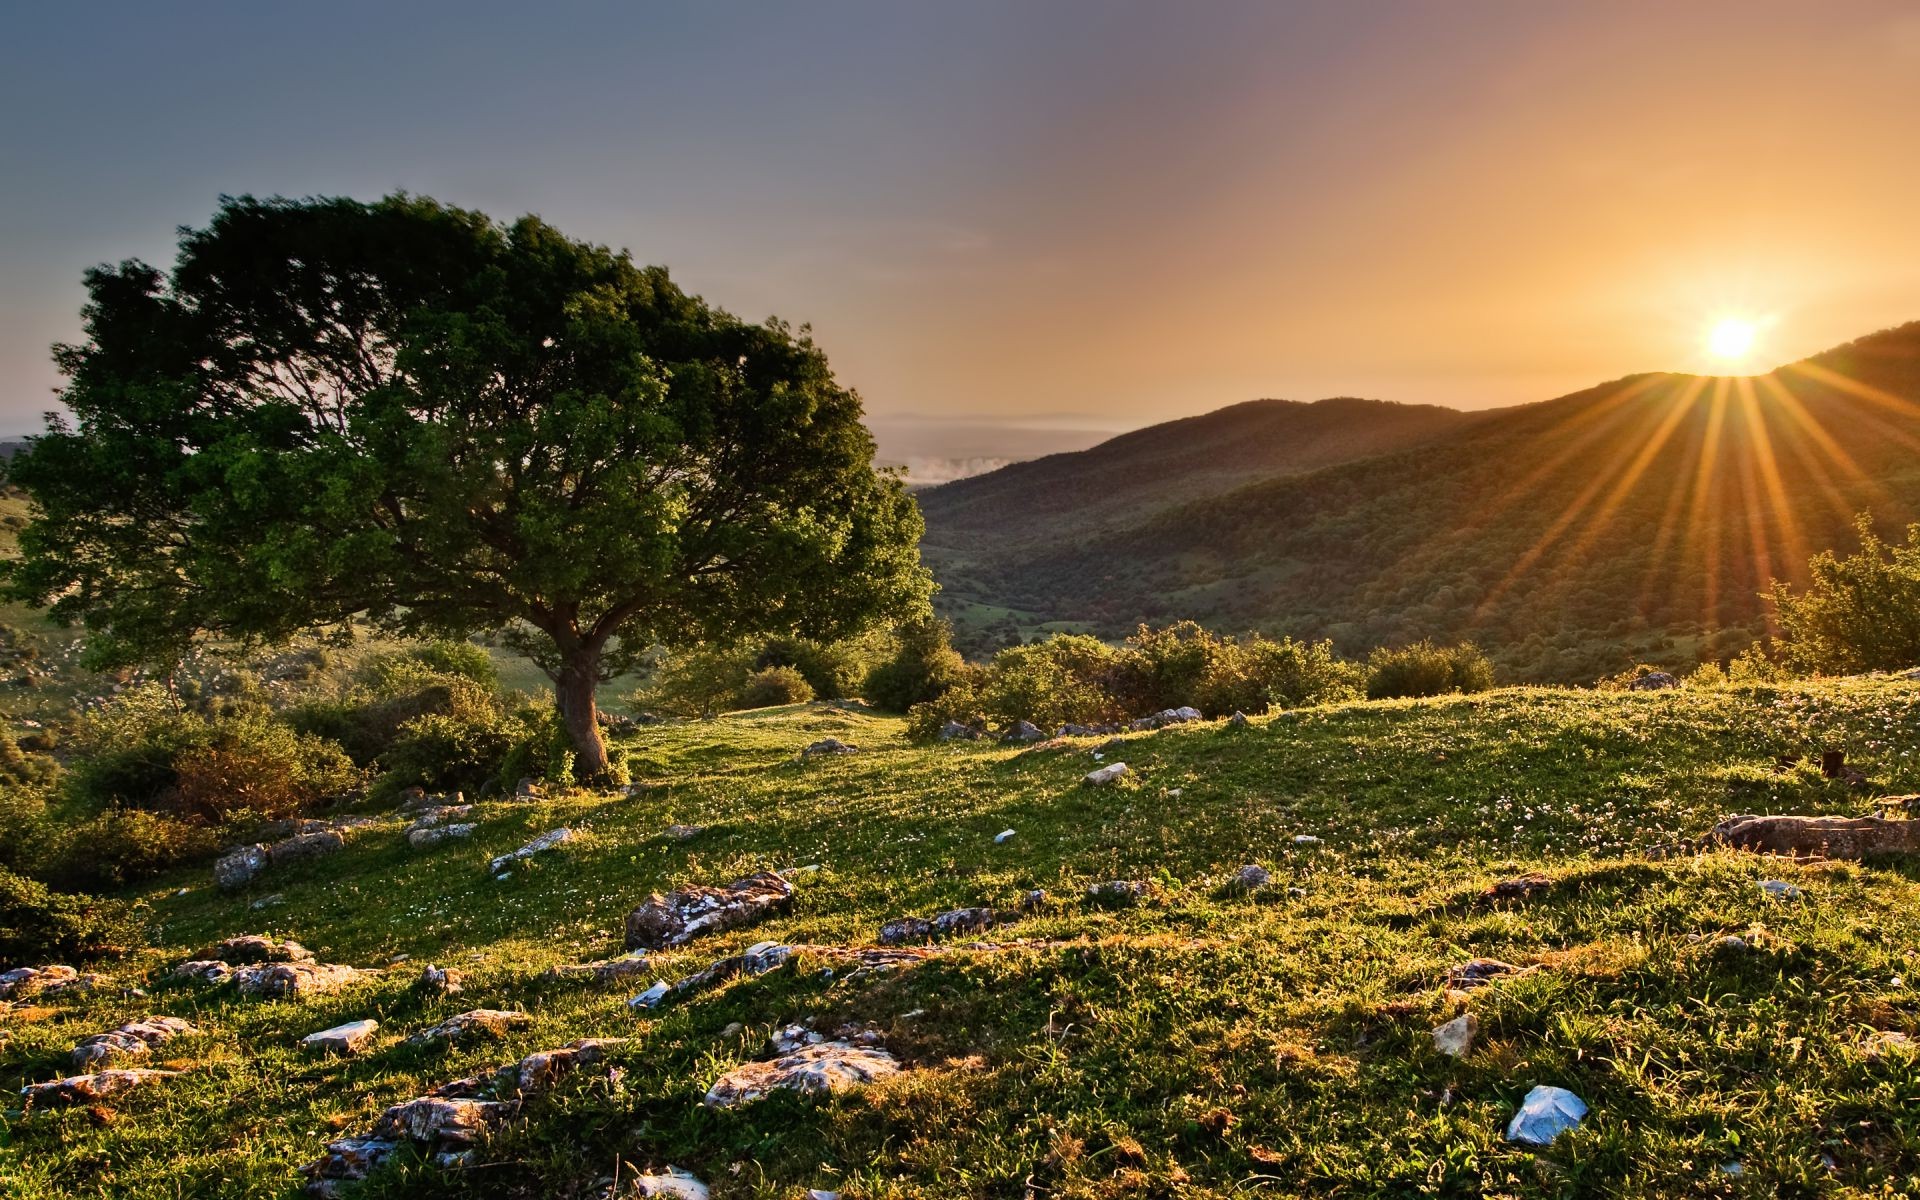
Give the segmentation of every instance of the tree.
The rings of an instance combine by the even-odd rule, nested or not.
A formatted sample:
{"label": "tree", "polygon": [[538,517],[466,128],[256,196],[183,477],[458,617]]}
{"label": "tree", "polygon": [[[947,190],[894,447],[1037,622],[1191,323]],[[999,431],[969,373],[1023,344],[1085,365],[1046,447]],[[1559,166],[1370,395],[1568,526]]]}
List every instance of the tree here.
{"label": "tree", "polygon": [[898,479],[875,471],[857,395],[839,385],[804,328],[748,324],[677,289],[664,270],[568,237],[531,216],[507,225],[426,199],[397,195],[378,201],[226,198],[206,229],[184,230],[170,275],[135,260],[88,272],[84,343],[55,348],[71,420],[55,416],[10,471],[39,507],[4,578],[7,592],[86,625],[96,664],[166,661],[198,636],[265,642],[362,618],[402,633],[459,637],[502,629],[548,673],[584,777],[606,770],[593,691],[652,643],[720,642],[763,631],[838,637],[879,617],[921,609],[932,586],[916,555],[921,518]]}
{"label": "tree", "polygon": [[1860,551],[1843,559],[1826,550],[1809,560],[1809,585],[1796,596],[1786,584],[1775,581],[1769,593],[1780,626],[1777,641],[1789,664],[1808,672],[1839,673],[1908,668],[1920,663],[1920,524],[1908,527],[1906,545],[1889,545],[1875,534],[1868,513],[1855,518]]}

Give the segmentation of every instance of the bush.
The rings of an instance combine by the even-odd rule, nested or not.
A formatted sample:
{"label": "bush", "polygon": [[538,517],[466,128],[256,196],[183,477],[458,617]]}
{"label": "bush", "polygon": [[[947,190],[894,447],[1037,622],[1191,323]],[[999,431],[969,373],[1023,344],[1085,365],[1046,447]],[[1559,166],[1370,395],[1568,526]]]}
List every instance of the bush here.
{"label": "bush", "polygon": [[168,870],[208,860],[216,854],[222,841],[213,829],[138,809],[112,808],[66,829],[44,873],[50,883],[79,892],[119,887],[153,877]]}
{"label": "bush", "polygon": [[1432,696],[1451,693],[1469,693],[1487,690],[1494,685],[1492,666],[1483,653],[1471,642],[1445,647],[1423,640],[1399,649],[1379,648],[1370,655],[1367,666],[1366,695],[1370,699]]}
{"label": "bush", "polygon": [[643,685],[628,700],[635,709],[691,717],[708,716],[737,707],[748,676],[752,673],[755,652],[746,648],[699,645],[669,653],[656,662]]}
{"label": "bush", "polygon": [[[786,637],[770,639],[760,650],[751,663],[754,677],[770,669],[790,668],[803,678],[809,690],[808,698],[840,699],[854,693],[864,672],[859,647],[849,642],[821,643],[807,639]],[[747,708],[768,706],[743,693],[741,700]],[[749,677],[746,686],[751,687],[753,677]],[[770,703],[786,703],[799,701],[774,701]]]}
{"label": "bush", "polygon": [[802,703],[811,700],[816,693],[802,673],[791,666],[773,666],[754,672],[745,680],[740,697],[742,706],[748,709]]}
{"label": "bush", "polygon": [[1362,694],[1364,678],[1359,666],[1336,657],[1331,642],[1299,642],[1284,637],[1277,641],[1256,637],[1228,646],[1229,652],[1215,656],[1190,703],[1212,717],[1235,712],[1260,713],[1274,707],[1291,708],[1357,698]]}
{"label": "bush", "polygon": [[1125,703],[1114,694],[1113,684],[1123,661],[1122,653],[1090,636],[1060,634],[1034,644],[1002,650],[995,657],[979,691],[985,713],[1005,724],[1024,719],[1048,730],[1063,723],[1091,723],[1124,719],[1128,714]]}
{"label": "bush", "polygon": [[[376,760],[383,773],[377,788],[383,796],[413,785],[436,791],[476,789],[507,771],[507,758],[536,732],[526,719],[509,711],[497,696],[471,687],[452,691],[453,702],[447,711],[428,712],[404,723]],[[545,770],[521,772],[546,778]],[[570,758],[566,773],[571,774]]]}
{"label": "bush", "polygon": [[975,728],[984,729],[989,723],[989,718],[979,695],[970,684],[962,684],[948,689],[936,698],[918,703],[908,710],[907,737],[918,742],[932,742],[950,721]]}
{"label": "bush", "polygon": [[85,895],[58,892],[4,868],[0,868],[0,968],[92,959],[122,951],[143,940],[129,905]]}
{"label": "bush", "polygon": [[1855,518],[1861,550],[1843,559],[1826,550],[1809,561],[1810,583],[1800,595],[1794,595],[1785,583],[1774,582],[1770,594],[1780,626],[1779,645],[1788,664],[1807,672],[1847,673],[1908,668],[1920,664],[1920,524],[1909,526],[1905,546],[1888,545],[1873,532],[1869,513]]}
{"label": "bush", "polygon": [[904,713],[919,704],[936,700],[953,688],[969,683],[974,673],[950,644],[950,629],[943,621],[927,620],[908,625],[899,631],[893,653],[868,671],[861,690],[866,699],[881,708]]}

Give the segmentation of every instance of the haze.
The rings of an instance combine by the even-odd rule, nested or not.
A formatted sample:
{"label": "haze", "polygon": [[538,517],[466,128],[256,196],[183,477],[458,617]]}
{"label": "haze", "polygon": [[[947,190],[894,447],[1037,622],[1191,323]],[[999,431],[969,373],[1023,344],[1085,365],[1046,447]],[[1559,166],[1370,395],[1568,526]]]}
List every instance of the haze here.
{"label": "haze", "polygon": [[1710,370],[1708,332],[1728,316],[1762,321],[1761,367],[1920,315],[1919,11],[1909,4],[1211,4],[1206,6],[1113,4],[508,5],[11,5],[0,60],[0,433],[32,429],[57,383],[46,347],[76,334],[82,269],[128,256],[169,262],[174,225],[204,222],[220,193],[377,195],[402,188],[507,217],[526,212],[672,268],[682,284],[743,315],[809,322],[879,425],[984,424],[1086,432],[1130,427],[1261,396],[1356,395],[1472,408],[1536,400],[1641,369]]}

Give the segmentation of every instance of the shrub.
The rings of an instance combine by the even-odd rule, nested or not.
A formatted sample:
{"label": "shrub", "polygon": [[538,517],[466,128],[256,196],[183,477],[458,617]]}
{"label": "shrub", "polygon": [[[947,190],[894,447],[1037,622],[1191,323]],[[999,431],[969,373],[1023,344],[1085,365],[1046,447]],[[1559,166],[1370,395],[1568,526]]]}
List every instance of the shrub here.
{"label": "shrub", "polygon": [[905,626],[899,631],[893,653],[869,670],[861,687],[866,699],[881,708],[901,712],[937,699],[952,689],[970,682],[973,672],[950,644],[950,630],[944,621],[926,620]]}
{"label": "shrub", "polygon": [[1090,723],[1123,719],[1128,715],[1126,705],[1112,691],[1116,673],[1123,660],[1120,652],[1091,636],[1059,634],[1035,644],[1005,649],[996,655],[979,691],[985,713],[1004,723],[1025,719],[1047,729],[1065,723]]}
{"label": "shrub", "polygon": [[52,891],[42,884],[0,867],[0,967],[39,965],[54,961],[86,960],[121,951],[143,940],[130,905],[85,895]]}
{"label": "shrub", "polygon": [[790,666],[774,666],[753,672],[746,680],[741,691],[741,704],[748,709],[802,703],[814,698],[814,689],[800,671]]}
{"label": "shrub", "polygon": [[1775,582],[1769,594],[1780,626],[1779,645],[1788,664],[1807,672],[1842,673],[1900,669],[1920,664],[1920,523],[1908,527],[1906,545],[1889,545],[1874,534],[1869,513],[1855,518],[1861,549],[1844,559],[1827,550],[1809,561],[1810,583],[1798,596],[1783,583]]}
{"label": "shrub", "polygon": [[118,887],[143,880],[171,869],[211,859],[221,844],[216,831],[153,812],[127,808],[112,808],[67,828],[44,873],[49,882],[72,890],[87,891]]}
{"label": "shrub", "polygon": [[1379,648],[1370,655],[1367,666],[1366,694],[1369,699],[1416,697],[1484,691],[1492,687],[1494,682],[1492,666],[1483,653],[1470,642],[1445,647],[1424,640],[1398,649]]}
{"label": "shrub", "polygon": [[[803,678],[809,690],[808,698],[817,697],[836,699],[853,694],[863,673],[859,648],[850,642],[822,643],[800,638],[785,637],[768,640],[751,662],[754,677],[770,669],[790,668]],[[751,696],[743,693],[741,700],[745,707],[766,707],[765,703],[755,702]],[[753,681],[751,676],[745,684],[750,688]],[[769,703],[786,703],[799,701],[773,701]]]}
{"label": "shrub", "polygon": [[985,728],[990,721],[980,696],[971,684],[961,684],[950,688],[937,697],[917,704],[908,710],[907,736],[913,741],[928,742],[935,740],[942,729],[951,721],[976,728]]}
{"label": "shrub", "polygon": [[662,657],[653,667],[643,685],[628,700],[635,709],[691,717],[708,716],[737,707],[748,675],[752,673],[755,651],[739,647],[724,647],[703,644],[675,651]]}
{"label": "shrub", "polygon": [[[1199,707],[1204,683],[1212,676],[1219,692],[1233,691],[1228,681],[1240,675],[1237,647],[1231,638],[1222,638],[1192,621],[1179,621],[1158,631],[1141,624],[1115,656],[1108,690],[1124,714],[1137,715],[1189,705]],[[1245,703],[1264,710],[1265,705],[1247,699]]]}
{"label": "shrub", "polygon": [[[428,712],[404,723],[376,760],[383,773],[377,789],[384,795],[414,785],[437,791],[476,789],[505,771],[507,757],[533,733],[527,722],[509,711],[497,696],[474,689],[454,689],[455,703],[446,711]],[[521,772],[546,777],[544,772]]]}
{"label": "shrub", "polygon": [[1256,636],[1237,643],[1227,643],[1226,652],[1214,656],[1190,703],[1212,717],[1239,711],[1259,714],[1272,707],[1297,707],[1355,698],[1362,694],[1363,673],[1359,666],[1336,657],[1331,642],[1297,642],[1288,637],[1276,641]]}
{"label": "shrub", "polygon": [[468,642],[435,640],[371,656],[362,663],[356,674],[358,682],[378,694],[392,695],[411,689],[422,676],[453,676],[466,679],[490,691],[498,689],[499,679],[493,660],[484,647]]}
{"label": "shrub", "polygon": [[186,747],[173,761],[174,785],[155,806],[190,820],[218,824],[248,815],[271,819],[294,816],[353,788],[360,779],[353,762],[339,745],[318,737],[301,734],[282,723],[258,718],[216,725],[208,744]]}

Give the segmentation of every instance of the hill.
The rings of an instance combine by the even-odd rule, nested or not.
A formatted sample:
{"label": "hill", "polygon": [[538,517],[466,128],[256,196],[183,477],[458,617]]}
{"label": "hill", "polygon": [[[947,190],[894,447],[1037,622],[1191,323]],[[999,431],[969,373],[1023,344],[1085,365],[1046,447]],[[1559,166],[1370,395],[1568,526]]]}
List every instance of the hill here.
{"label": "hill", "polygon": [[[1798,578],[1813,551],[1846,545],[1853,513],[1870,510],[1882,526],[1898,527],[1920,511],[1920,322],[1890,330],[1758,377],[1633,376],[1551,401],[1448,422],[1409,446],[1277,475],[1140,516],[1121,501],[1122,521],[1081,537],[1060,530],[1002,542],[960,517],[945,488],[926,493],[927,555],[948,590],[947,609],[977,631],[983,614],[1010,613],[1029,623],[1073,624],[1113,636],[1139,622],[1189,616],[1219,627],[1333,637],[1348,652],[1424,636],[1478,638],[1517,680],[1585,681],[1648,657],[1675,664],[1734,652],[1764,628],[1760,592],[1771,578]],[[997,473],[967,483],[1017,507],[1018,478]],[[1129,435],[1151,445],[1155,429]]]}
{"label": "hill", "polygon": [[[497,1101],[445,1100],[409,1111],[473,1121],[472,1145],[400,1142],[352,1197],[598,1197],[610,1177],[682,1166],[724,1200],[797,1197],[816,1187],[857,1198],[1246,1196],[1901,1195],[1920,1189],[1920,1137],[1905,1119],[1920,1079],[1899,1034],[1920,1031],[1913,995],[1920,887],[1902,863],[1796,864],[1723,851],[1650,860],[1639,849],[1701,831],[1725,811],[1864,812],[1870,799],[1775,759],[1845,745],[1879,791],[1919,791],[1920,692],[1904,681],[1861,680],[1768,689],[1638,695],[1544,690],[1291,711],[1242,729],[1200,724],[1130,738],[1117,750],[1134,774],[1114,789],[1083,787],[1092,741],[1035,750],[906,746],[897,720],[814,705],[652,727],[622,739],[644,788],[477,802],[471,839],[409,849],[404,815],[366,805],[334,855],[277,865],[248,888],[223,893],[200,867],[142,888],[152,945],[100,966],[94,988],[19,1000],[0,1039],[0,1084],[14,1089],[65,1074],[77,1039],[153,1013],[195,1027],[142,1064],[181,1072],[93,1106],[11,1108],[0,1120],[0,1177],[14,1196],[291,1197],[326,1142],[368,1130],[383,1110],[464,1078]],[[623,917],[651,892],[783,868],[795,886],[791,912],[630,961],[613,983],[548,970],[621,955]],[[770,1036],[796,1023],[830,1034],[850,1023],[899,1061],[901,1072],[815,1101],[783,1093],[728,1109],[701,1102],[718,1079],[771,1057]],[[226,936],[265,932],[298,939],[325,961],[371,969],[335,993],[269,1001],[166,973]],[[1049,895],[1014,925],[948,938],[891,970],[848,970],[845,947],[870,947],[882,921],[976,905],[1015,911],[1033,888]],[[1548,1150],[1505,1141],[1505,1125],[1532,1086],[1566,1087],[1592,1108]],[[490,1068],[590,1036],[627,1038],[555,1086],[488,1083]],[[757,976],[720,977],[651,1009],[627,1000],[764,941],[795,947],[789,963]],[[524,1011],[525,1023],[453,1045],[407,1040],[456,1013],[481,1008]],[[300,1048],[302,1035],[368,1016],[380,1026],[362,1054],[332,1057]],[[493,878],[486,861],[560,826],[576,837]],[[1459,1060],[1438,1053],[1429,1031],[1464,1012],[1477,1021],[1476,1044]],[[1518,968],[1468,992],[1442,986],[1447,971],[1478,955]],[[854,755],[799,761],[796,748],[829,733],[862,745]],[[1093,899],[1087,886],[1117,879],[1147,885],[1136,904]],[[457,996],[417,984],[428,962],[465,973]],[[1228,885],[1246,862],[1264,863],[1273,880],[1251,894]],[[1489,884],[1538,871],[1514,899],[1486,899]]]}

